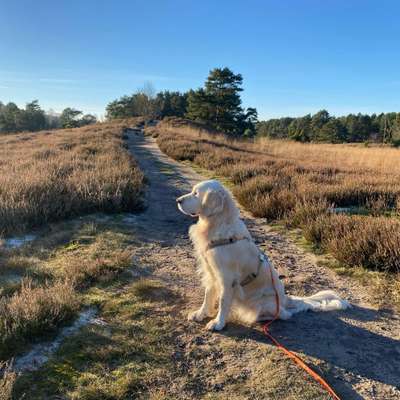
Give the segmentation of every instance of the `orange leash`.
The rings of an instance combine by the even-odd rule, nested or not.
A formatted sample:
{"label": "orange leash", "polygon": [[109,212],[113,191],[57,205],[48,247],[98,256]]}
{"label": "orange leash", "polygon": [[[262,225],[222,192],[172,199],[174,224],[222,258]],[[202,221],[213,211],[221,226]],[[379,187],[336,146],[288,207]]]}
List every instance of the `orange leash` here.
{"label": "orange leash", "polygon": [[274,279],[272,271],[272,268],[270,268],[271,279],[275,294],[276,302],[276,312],[274,318],[264,324],[263,329],[264,334],[274,343],[276,347],[280,349],[283,352],[298,365],[302,368],[316,381],[327,391],[334,400],[341,400],[339,396],[335,392],[329,384],[319,375],[314,371],[298,356],[286,348],[281,344],[273,337],[269,331],[269,327],[279,316],[279,311],[280,307],[279,296],[276,288]]}

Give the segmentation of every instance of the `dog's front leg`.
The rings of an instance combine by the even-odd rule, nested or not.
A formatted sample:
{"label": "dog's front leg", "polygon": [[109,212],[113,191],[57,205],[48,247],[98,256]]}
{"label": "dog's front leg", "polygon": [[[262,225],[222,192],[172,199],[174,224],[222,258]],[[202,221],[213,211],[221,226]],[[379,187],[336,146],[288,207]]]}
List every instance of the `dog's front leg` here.
{"label": "dog's front leg", "polygon": [[220,297],[219,302],[218,313],[215,319],[212,320],[207,324],[206,329],[211,330],[221,330],[224,328],[226,320],[229,315],[232,303],[234,291],[232,285],[227,282],[222,282],[222,288]]}
{"label": "dog's front leg", "polygon": [[216,298],[216,289],[214,285],[212,285],[205,288],[205,293],[203,303],[199,310],[189,313],[188,318],[190,320],[201,322],[204,318],[212,316],[213,314]]}

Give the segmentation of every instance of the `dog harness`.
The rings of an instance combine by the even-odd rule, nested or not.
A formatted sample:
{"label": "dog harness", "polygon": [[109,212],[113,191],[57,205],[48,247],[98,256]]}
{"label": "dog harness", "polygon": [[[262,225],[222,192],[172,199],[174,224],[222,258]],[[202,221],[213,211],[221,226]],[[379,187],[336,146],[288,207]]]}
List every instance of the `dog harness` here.
{"label": "dog harness", "polygon": [[[226,239],[220,239],[212,241],[206,246],[206,251],[213,249],[217,247],[233,244],[239,241],[244,240],[253,241],[249,238],[244,236],[241,237],[233,236]],[[244,280],[239,283],[242,287],[249,284],[257,278],[260,272],[261,267],[264,263],[264,262],[268,263],[269,261],[268,257],[264,253],[260,251],[259,258],[260,261],[256,273],[252,273],[247,276]]]}

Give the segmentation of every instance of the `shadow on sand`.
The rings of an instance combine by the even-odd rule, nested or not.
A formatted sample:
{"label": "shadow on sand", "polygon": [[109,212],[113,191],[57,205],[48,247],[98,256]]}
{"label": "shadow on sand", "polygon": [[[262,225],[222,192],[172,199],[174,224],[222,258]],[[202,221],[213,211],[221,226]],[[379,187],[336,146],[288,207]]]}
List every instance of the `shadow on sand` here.
{"label": "shadow on sand", "polygon": [[[281,343],[290,350],[323,360],[333,368],[337,367],[353,375],[353,382],[363,378],[377,381],[400,388],[400,341],[385,336],[372,332],[365,328],[353,325],[352,321],[370,322],[379,320],[384,316],[394,318],[388,311],[375,311],[375,310],[355,306],[345,311],[321,313],[305,312],[297,314],[287,321],[276,321],[271,325],[270,332]],[[261,330],[256,328],[250,328],[235,324],[229,324],[222,334],[231,337],[254,340],[263,343],[270,343]],[[344,399],[363,399],[351,387],[350,383],[339,377],[334,378],[330,375],[325,378]],[[343,375],[338,371],[338,375]]]}

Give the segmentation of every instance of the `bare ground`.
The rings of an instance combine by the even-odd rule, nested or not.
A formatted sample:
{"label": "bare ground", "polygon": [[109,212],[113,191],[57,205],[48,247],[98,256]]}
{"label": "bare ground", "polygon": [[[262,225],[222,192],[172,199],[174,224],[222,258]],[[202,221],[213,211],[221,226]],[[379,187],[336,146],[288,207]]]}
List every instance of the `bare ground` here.
{"label": "bare ground", "polygon": [[[178,302],[174,310],[176,326],[174,361],[179,373],[166,392],[172,398],[297,399],[319,399],[328,398],[320,388],[281,355],[262,334],[260,325],[249,327],[230,324],[220,333],[207,333],[201,324],[186,321],[187,313],[201,304],[202,291],[195,270],[195,261],[187,233],[192,220],[177,211],[174,198],[188,191],[193,184],[205,178],[186,165],[179,164],[162,153],[153,138],[130,132],[128,136],[129,147],[149,181],[146,211],[128,221],[135,233],[146,243],[138,257],[142,264],[151,266],[152,278],[162,281],[165,286],[179,293],[185,301]],[[298,247],[292,240],[271,229],[264,220],[254,218],[242,210],[242,215],[255,239],[268,254],[285,279],[287,291],[293,294],[310,294],[322,289],[333,288],[353,304],[352,308],[344,312],[314,313],[310,312],[298,314],[288,321],[276,321],[270,330],[274,336],[290,349],[298,353],[329,382],[343,399],[400,399],[400,318],[391,309],[377,309],[369,291],[349,277],[339,276],[333,271],[317,265],[315,256]]]}

